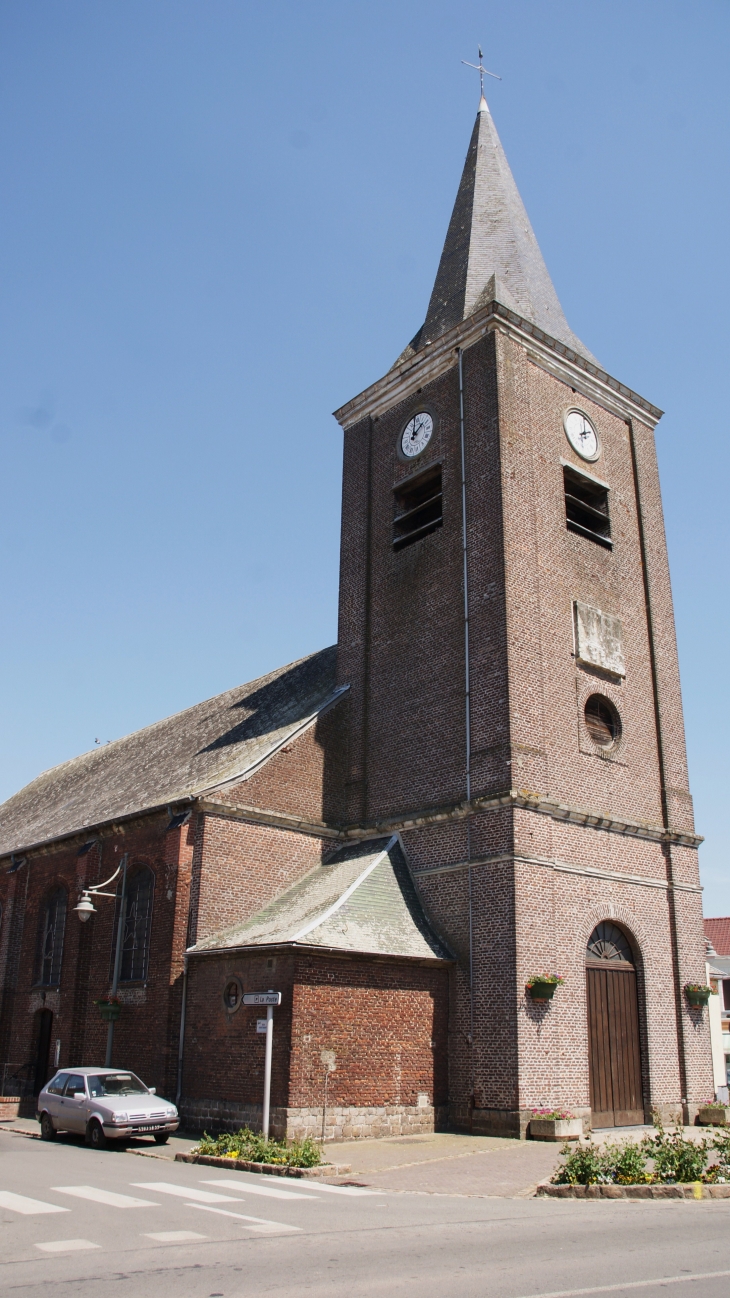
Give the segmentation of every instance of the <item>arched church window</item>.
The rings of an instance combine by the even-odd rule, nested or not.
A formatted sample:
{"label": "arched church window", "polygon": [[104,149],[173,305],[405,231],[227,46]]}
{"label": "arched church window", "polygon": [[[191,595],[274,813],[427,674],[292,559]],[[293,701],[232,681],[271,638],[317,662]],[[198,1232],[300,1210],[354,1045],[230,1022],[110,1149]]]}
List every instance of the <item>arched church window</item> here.
{"label": "arched church window", "polygon": [[592,933],[587,944],[586,957],[588,961],[617,962],[634,966],[634,959],[628,939],[622,930],[616,925],[609,921],[605,921],[598,924]]}
{"label": "arched church window", "polygon": [[[154,885],[155,877],[152,870],[143,866],[130,875],[127,881],[120,970],[120,982],[142,981],[146,980],[148,969]],[[119,898],[116,907],[111,956],[111,971],[114,965],[119,916]]]}
{"label": "arched church window", "polygon": [[40,910],[36,966],[36,985],[51,987],[58,986],[60,982],[67,903],[67,894],[65,888],[58,887],[46,896]]}

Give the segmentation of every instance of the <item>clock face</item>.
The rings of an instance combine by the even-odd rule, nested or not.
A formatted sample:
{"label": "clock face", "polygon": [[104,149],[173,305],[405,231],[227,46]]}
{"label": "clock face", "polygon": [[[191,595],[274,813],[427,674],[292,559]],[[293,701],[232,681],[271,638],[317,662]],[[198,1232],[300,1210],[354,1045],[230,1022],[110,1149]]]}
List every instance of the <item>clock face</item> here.
{"label": "clock face", "polygon": [[411,418],[403,431],[401,439],[401,450],[406,457],[411,458],[417,456],[425,449],[431,438],[433,431],[433,418],[426,412],[420,412]]}
{"label": "clock face", "polygon": [[564,429],[570,443],[574,450],[583,458],[590,461],[596,460],[601,452],[597,432],[588,417],[581,411],[577,409],[571,409],[564,415]]}

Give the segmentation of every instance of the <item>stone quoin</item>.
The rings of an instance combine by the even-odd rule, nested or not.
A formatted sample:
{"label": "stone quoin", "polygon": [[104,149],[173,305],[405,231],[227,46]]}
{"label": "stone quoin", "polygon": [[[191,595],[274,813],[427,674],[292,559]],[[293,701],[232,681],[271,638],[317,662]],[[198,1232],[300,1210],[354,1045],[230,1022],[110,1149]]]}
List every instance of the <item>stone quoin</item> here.
{"label": "stone quoin", "polygon": [[[109,994],[119,900],[102,902],[84,926],[73,913],[82,889],[105,879],[126,851],[129,864],[114,1063],[132,1069],[178,1103],[189,1129],[261,1125],[265,1039],[243,994],[276,989],[271,1112],[273,1135],[339,1138],[405,1134],[450,1124],[475,1132],[526,1136],[534,1110],[569,1112],[589,1127],[643,1122],[652,1110],[691,1121],[713,1092],[707,1013],[688,1004],[681,988],[706,979],[701,900],[654,432],[661,411],[604,371],[567,324],[486,105],[482,98],[425,322],[387,374],[336,412],[344,440],[338,644],[45,773],[0,807],[0,1077],[27,1108],[54,1069],[101,1062],[107,1028],[93,1002]],[[563,977],[550,999],[531,996],[527,986],[539,975]]]}

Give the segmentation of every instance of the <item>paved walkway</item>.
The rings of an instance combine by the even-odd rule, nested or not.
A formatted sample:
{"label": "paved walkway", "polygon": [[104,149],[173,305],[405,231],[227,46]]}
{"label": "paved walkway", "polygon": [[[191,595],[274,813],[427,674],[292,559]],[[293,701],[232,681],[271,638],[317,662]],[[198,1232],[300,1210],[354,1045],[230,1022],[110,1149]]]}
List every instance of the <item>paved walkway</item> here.
{"label": "paved walkway", "polygon": [[[388,1191],[485,1197],[532,1197],[539,1182],[549,1179],[559,1162],[560,1144],[535,1141],[525,1141],[448,1132],[387,1139],[355,1141],[327,1144],[325,1156],[340,1164],[350,1164],[352,1171],[337,1181],[351,1181]],[[127,1151],[157,1159],[174,1160],[176,1152],[187,1152],[197,1142],[193,1136],[174,1135],[164,1147],[142,1139],[128,1144]],[[595,1132],[596,1143],[628,1138],[638,1140],[653,1129],[647,1126]],[[27,1118],[0,1123],[0,1130],[9,1130],[24,1136],[39,1135],[38,1123]],[[689,1126],[684,1133],[691,1138],[701,1139],[705,1130]]]}

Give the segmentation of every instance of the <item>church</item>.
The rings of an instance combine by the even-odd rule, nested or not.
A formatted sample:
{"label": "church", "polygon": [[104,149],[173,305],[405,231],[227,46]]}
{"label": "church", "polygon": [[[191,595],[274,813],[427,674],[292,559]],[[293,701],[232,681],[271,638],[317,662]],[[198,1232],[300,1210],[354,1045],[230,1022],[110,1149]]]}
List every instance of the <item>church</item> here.
{"label": "church", "polygon": [[[591,1129],[693,1117],[713,1091],[707,1011],[686,990],[705,981],[705,942],[667,553],[653,434],[662,411],[607,373],[567,324],[487,106],[482,96],[424,324],[386,374],[336,412],[344,437],[338,643],[44,773],[0,807],[0,1079],[27,1107],[56,1067],[102,1064],[108,1031],[101,1009],[119,975],[113,1059],[177,1102],[187,1130],[218,1130],[262,1122],[264,1035],[247,993],[280,992],[274,1015],[271,1132],[331,1139],[409,1134],[449,1126],[478,1133],[526,1137],[534,1109],[567,1109]],[[110,880],[87,923],[79,923],[83,893]]]}

